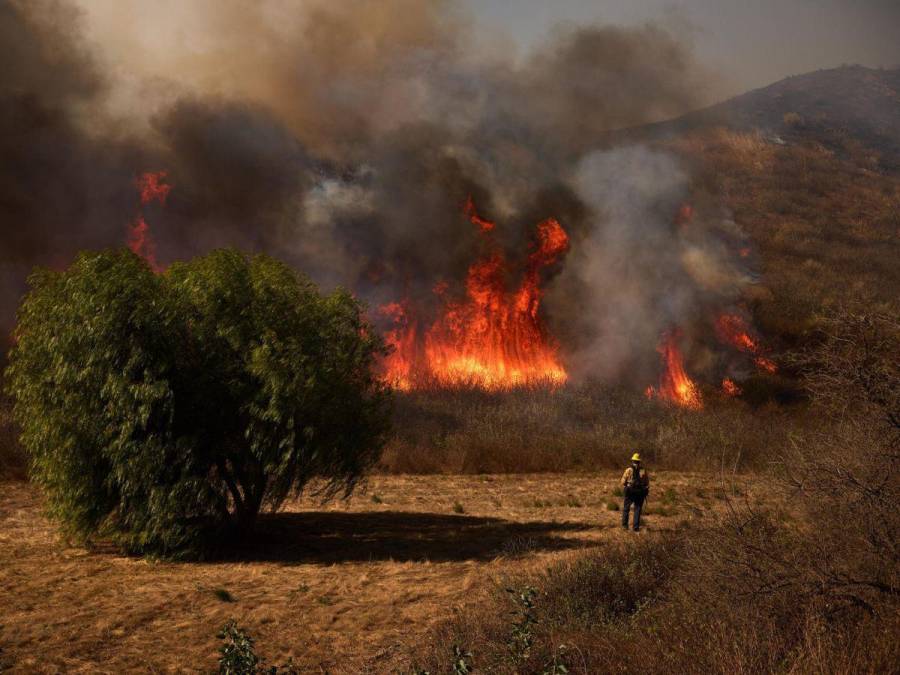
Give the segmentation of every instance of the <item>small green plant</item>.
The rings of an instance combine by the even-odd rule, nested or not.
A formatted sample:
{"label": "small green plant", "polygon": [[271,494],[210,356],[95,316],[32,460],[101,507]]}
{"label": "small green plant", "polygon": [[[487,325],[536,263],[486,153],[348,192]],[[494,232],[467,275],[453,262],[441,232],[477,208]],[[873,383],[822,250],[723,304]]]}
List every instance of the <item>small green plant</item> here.
{"label": "small green plant", "polygon": [[534,641],[533,629],[538,623],[535,613],[535,599],[537,595],[537,591],[534,587],[528,586],[519,590],[508,588],[507,592],[511,594],[518,606],[517,610],[513,613],[516,619],[513,623],[508,645],[510,649],[513,662],[520,665],[529,658]]}
{"label": "small green plant", "polygon": [[218,588],[213,591],[213,595],[222,602],[226,602],[230,603],[235,601],[235,599],[231,593],[226,589],[222,588]]}
{"label": "small green plant", "polygon": [[217,636],[223,643],[219,650],[220,655],[218,675],[247,675],[259,672],[260,666],[260,658],[255,654],[253,638],[232,619],[224,625]]}
{"label": "small green plant", "polygon": [[457,501],[457,502],[454,503],[452,508],[453,512],[457,514],[461,514],[465,513],[465,509],[461,503]]}
{"label": "small green plant", "polygon": [[613,496],[618,497],[623,497],[624,493],[621,487],[622,486],[616,486],[613,490]]}
{"label": "small green plant", "polygon": [[263,664],[263,660],[256,654],[254,649],[255,641],[243,628],[239,627],[234,619],[230,619],[222,628],[216,636],[224,642],[219,649],[220,656],[219,660],[218,675],[297,675],[299,672],[290,660],[284,665],[273,665],[266,668]]}
{"label": "small green plant", "polygon": [[560,645],[554,652],[551,661],[541,673],[541,675],[568,675],[569,671],[564,662],[563,659],[566,649],[566,645]]}
{"label": "small green plant", "polygon": [[663,493],[661,498],[662,502],[670,505],[674,504],[677,500],[677,495],[676,491],[672,488],[667,488]]}
{"label": "small green plant", "polygon": [[383,500],[378,494],[374,493],[373,493],[371,497],[371,501],[375,504],[382,504]]}
{"label": "small green plant", "polygon": [[573,495],[569,495],[566,500],[561,504],[571,508],[578,508],[582,507],[582,503]]}
{"label": "small green plant", "polygon": [[335,600],[330,596],[325,595],[317,597],[317,601],[321,604],[327,606],[331,606],[335,604]]}
{"label": "small green plant", "polygon": [[606,502],[606,506],[607,510],[612,511],[619,511],[620,507],[619,502],[614,500],[610,500]]}
{"label": "small green plant", "polygon": [[453,675],[468,675],[474,671],[470,662],[472,658],[472,653],[457,645],[453,645],[453,658],[452,671]]}

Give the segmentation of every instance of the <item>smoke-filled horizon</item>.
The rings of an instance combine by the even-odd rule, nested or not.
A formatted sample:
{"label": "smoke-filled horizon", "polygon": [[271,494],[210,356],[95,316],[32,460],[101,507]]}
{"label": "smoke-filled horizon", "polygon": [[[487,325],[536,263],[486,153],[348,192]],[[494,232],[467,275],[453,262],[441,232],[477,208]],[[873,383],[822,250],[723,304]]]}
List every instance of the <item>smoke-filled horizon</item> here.
{"label": "smoke-filled horizon", "polygon": [[877,68],[900,68],[900,42],[896,38],[900,23],[900,3],[890,0],[727,0],[569,0],[551,3],[534,0],[468,0],[481,23],[491,33],[504,32],[512,37],[513,45],[524,51],[542,40],[547,31],[560,24],[610,23],[623,26],[638,25],[650,20],[659,22],[691,40],[692,48],[698,59],[716,73],[716,79],[708,92],[716,102],[794,75],[851,64]]}
{"label": "smoke-filled horizon", "polygon": [[398,0],[376,3],[198,1],[172,4],[169,14],[156,3],[110,3],[106,8],[119,33],[89,25],[75,6],[61,0],[0,2],[0,37],[8,48],[0,69],[0,208],[4,224],[0,257],[0,325],[9,326],[28,272],[35,264],[63,268],[78,250],[123,245],[139,207],[134,181],[141,172],[165,170],[172,189],[165,204],[142,209],[162,265],[225,245],[272,253],[326,286],[346,285],[373,305],[409,299],[430,321],[439,304],[434,285],[447,284],[450,296],[464,295],[467,271],[484,246],[462,207],[471,196],[480,214],[497,223],[495,238],[510,263],[508,276],[519,275],[534,244],[537,222],[557,218],[572,240],[568,256],[548,268],[542,313],[580,375],[612,378],[656,362],[658,337],[677,320],[689,325],[712,296],[720,307],[732,301],[746,279],[725,243],[741,239],[735,225],[714,208],[673,224],[690,188],[690,176],[674,157],[641,147],[605,148],[608,131],[668,119],[704,103],[708,74],[679,36],[652,23],[635,27],[595,26],[554,31],[524,59],[507,59],[500,45],[485,45],[471,17],[455,2]]}

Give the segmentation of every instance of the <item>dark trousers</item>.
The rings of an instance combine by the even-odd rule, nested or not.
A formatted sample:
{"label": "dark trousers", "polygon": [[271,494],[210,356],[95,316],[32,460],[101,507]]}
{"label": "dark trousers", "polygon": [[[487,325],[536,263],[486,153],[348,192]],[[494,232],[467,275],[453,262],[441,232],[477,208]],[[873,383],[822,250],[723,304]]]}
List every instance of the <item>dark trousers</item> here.
{"label": "dark trousers", "polygon": [[633,527],[634,531],[638,531],[640,527],[640,519],[643,503],[646,495],[642,492],[634,492],[626,490],[624,497],[624,502],[622,512],[622,526],[627,529],[628,528],[629,512],[632,506],[632,504],[634,508]]}

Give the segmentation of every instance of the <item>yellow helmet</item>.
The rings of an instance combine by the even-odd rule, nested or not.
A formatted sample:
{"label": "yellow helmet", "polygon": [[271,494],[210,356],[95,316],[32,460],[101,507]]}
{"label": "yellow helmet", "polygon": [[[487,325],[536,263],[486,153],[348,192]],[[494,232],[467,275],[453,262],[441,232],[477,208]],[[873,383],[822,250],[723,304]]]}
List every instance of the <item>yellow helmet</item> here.
{"label": "yellow helmet", "polygon": [[631,461],[636,462],[640,462],[641,460],[639,453],[635,452],[631,458]]}

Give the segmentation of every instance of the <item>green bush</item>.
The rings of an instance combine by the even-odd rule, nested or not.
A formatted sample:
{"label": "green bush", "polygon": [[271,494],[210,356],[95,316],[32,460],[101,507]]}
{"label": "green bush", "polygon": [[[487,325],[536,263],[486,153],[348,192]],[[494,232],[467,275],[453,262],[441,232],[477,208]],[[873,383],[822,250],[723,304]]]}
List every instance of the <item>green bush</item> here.
{"label": "green bush", "polygon": [[359,302],[342,290],[323,297],[309,280],[267,256],[247,257],[234,250],[221,250],[155,275],[139,257],[127,251],[82,254],[66,272],[36,271],[30,279],[31,289],[20,307],[8,374],[15,415],[32,460],[32,477],[46,491],[50,511],[70,534],[82,539],[102,535],[136,552],[185,553],[225,526],[252,527],[261,507],[276,508],[289,496],[299,494],[312,479],[321,477],[324,496],[348,493],[377,459],[389,427],[388,393],[372,371],[375,360],[384,350],[382,341],[364,320]]}
{"label": "green bush", "polygon": [[272,665],[265,667],[263,659],[256,654],[255,647],[255,641],[243,628],[239,627],[236,621],[231,619],[221,629],[217,636],[221,640],[218,675],[296,675],[299,671],[290,660],[285,665]]}
{"label": "green bush", "polygon": [[253,638],[237,625],[234,620],[230,620],[222,628],[217,637],[224,642],[219,649],[220,653],[218,674],[223,675],[249,675],[259,672],[260,660],[255,651]]}

